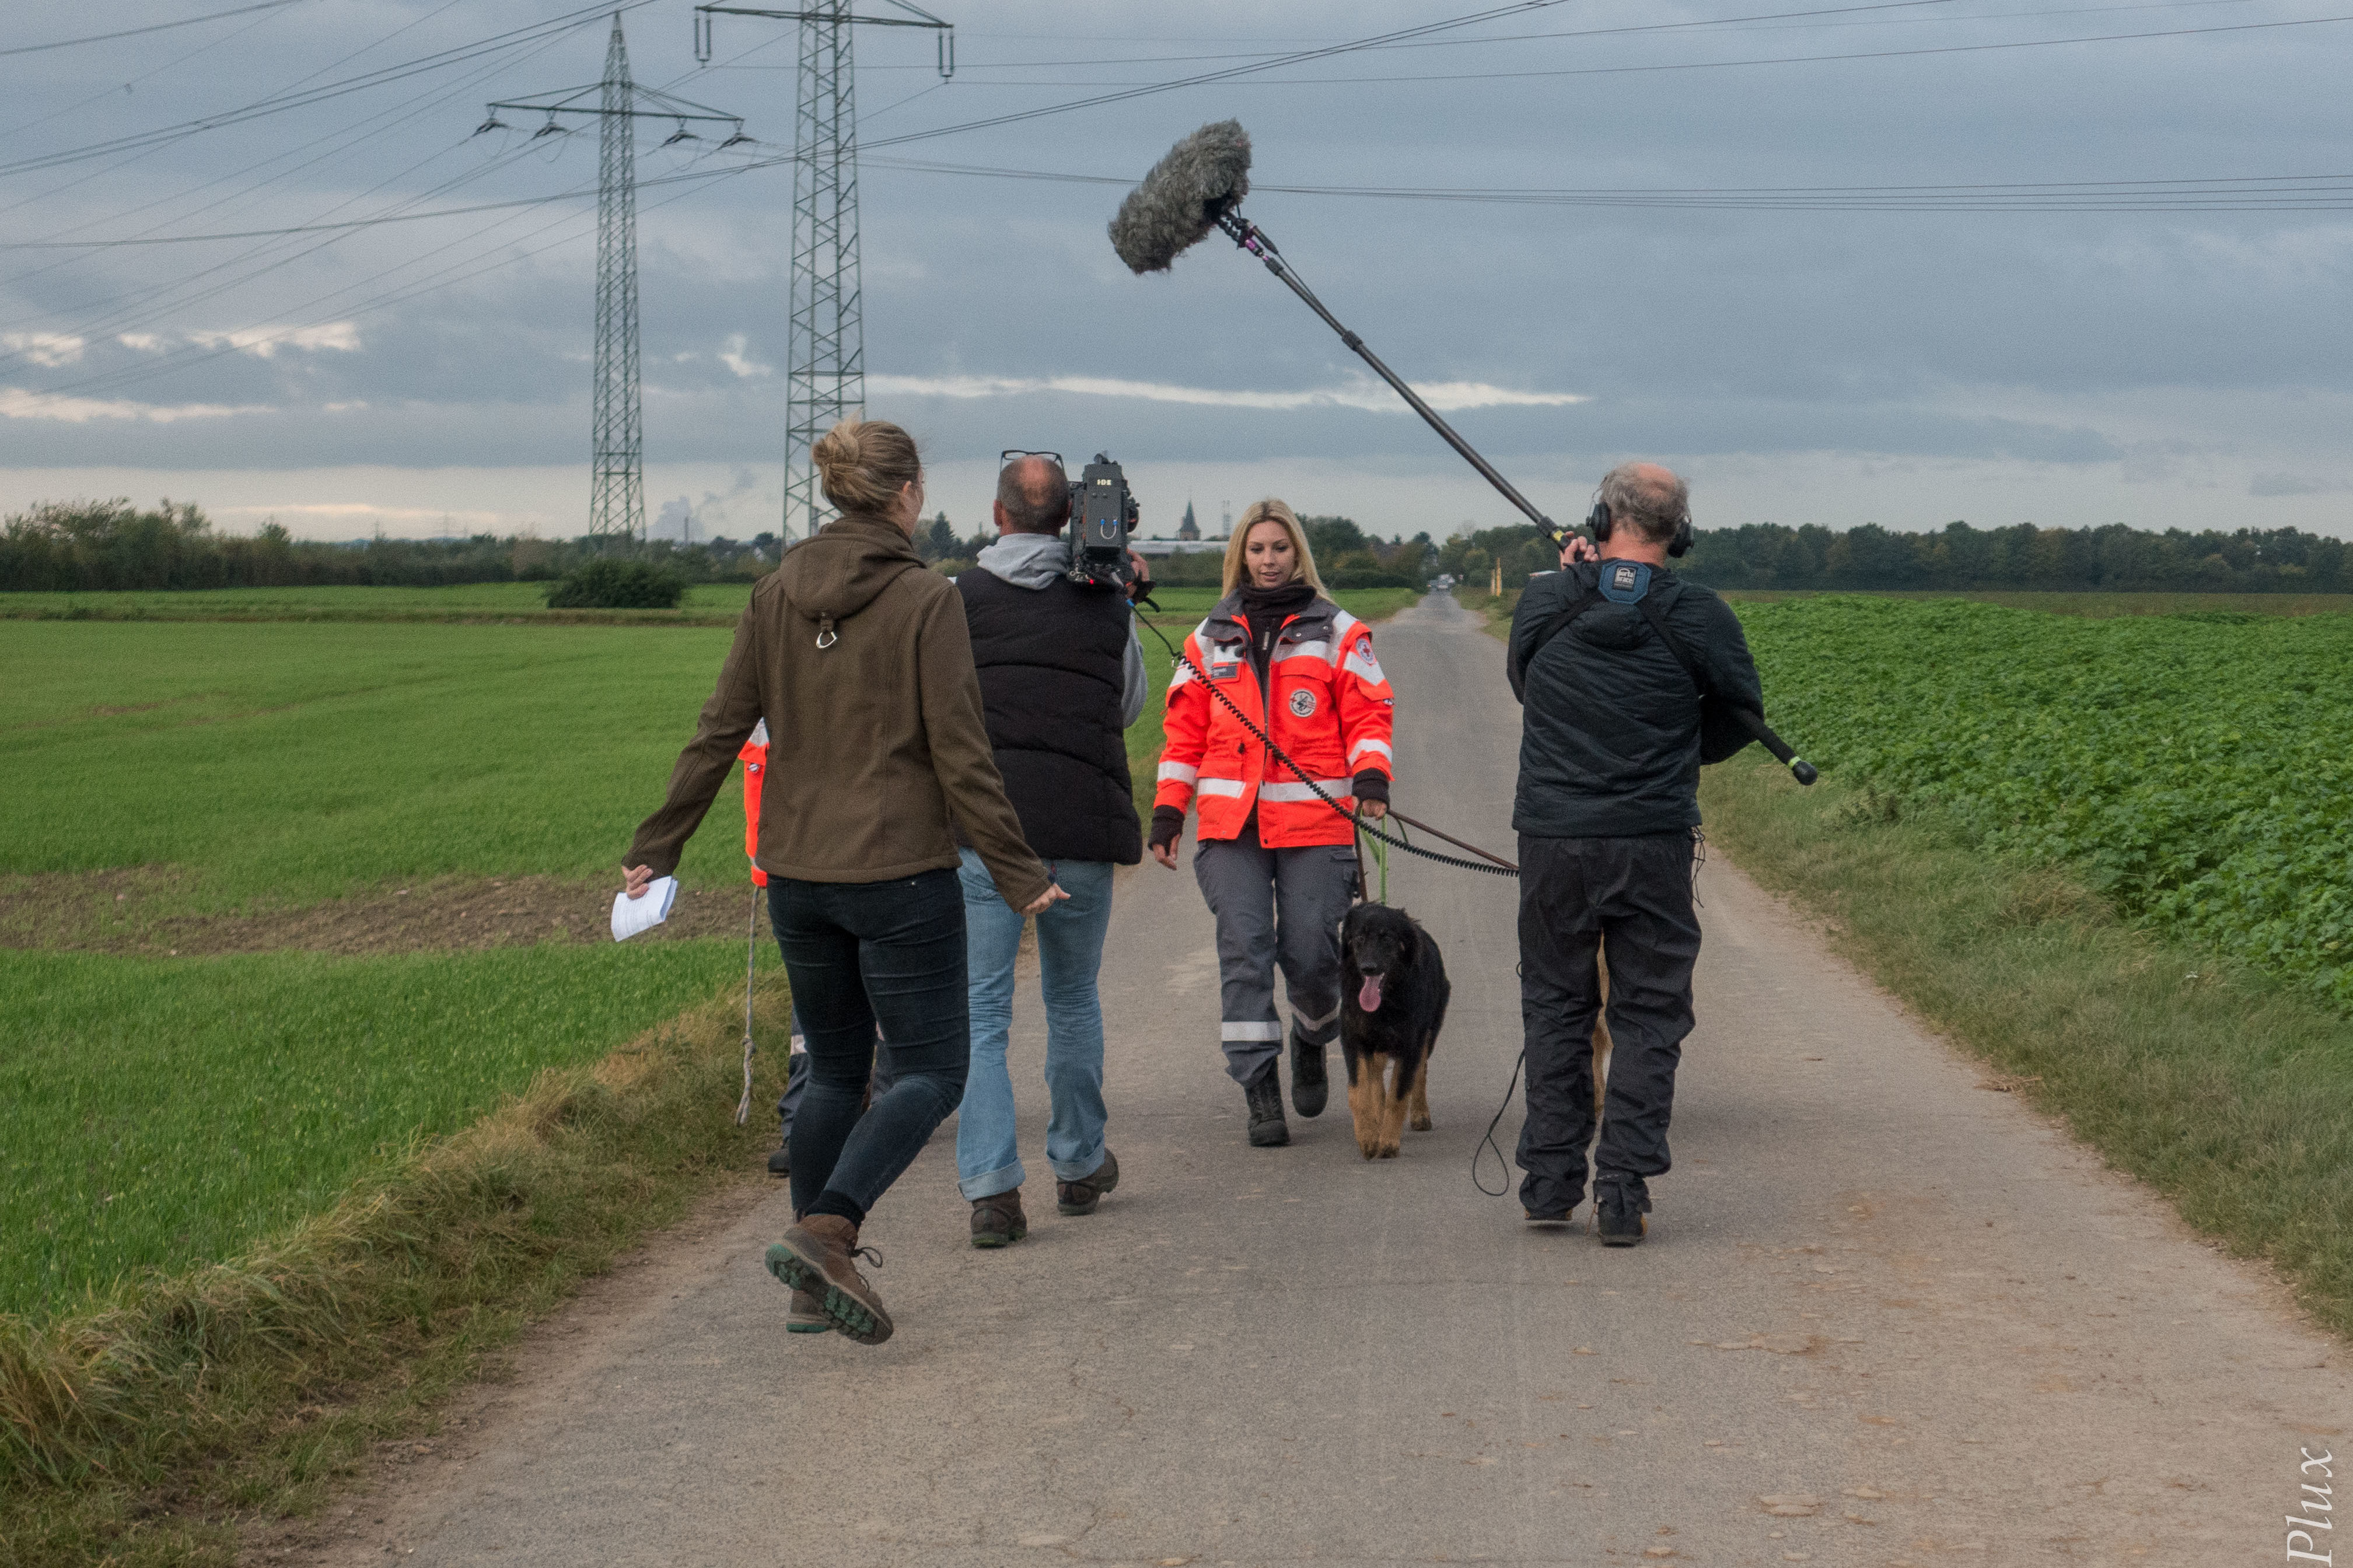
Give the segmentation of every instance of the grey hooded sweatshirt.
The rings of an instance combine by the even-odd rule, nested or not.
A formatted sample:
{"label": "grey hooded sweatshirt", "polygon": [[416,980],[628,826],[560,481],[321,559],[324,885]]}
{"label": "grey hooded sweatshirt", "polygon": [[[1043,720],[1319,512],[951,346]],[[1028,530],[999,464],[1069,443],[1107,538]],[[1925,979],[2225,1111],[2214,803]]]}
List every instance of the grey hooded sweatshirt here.
{"label": "grey hooded sweatshirt", "polygon": [[[975,563],[1005,582],[1033,591],[1042,591],[1068,569],[1071,547],[1060,534],[1007,532],[981,551]],[[1150,692],[1139,637],[1131,616],[1129,643],[1124,660],[1122,725],[1133,725],[1140,715]]]}

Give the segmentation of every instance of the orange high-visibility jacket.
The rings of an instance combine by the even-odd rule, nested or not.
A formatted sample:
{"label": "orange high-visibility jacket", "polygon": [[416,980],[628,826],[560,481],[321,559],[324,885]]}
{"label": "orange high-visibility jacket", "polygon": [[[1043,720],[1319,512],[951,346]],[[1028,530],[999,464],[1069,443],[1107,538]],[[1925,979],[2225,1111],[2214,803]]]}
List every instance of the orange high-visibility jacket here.
{"label": "orange high-visibility jacket", "polygon": [[756,887],[767,886],[766,873],[759,868],[756,861],[761,796],[768,748],[768,735],[763,719],[756,725],[738,753],[738,759],[744,765],[744,793],[745,823],[745,852],[752,858],[751,878]]}
{"label": "orange high-visibility jacket", "polygon": [[[1393,693],[1372,650],[1369,628],[1323,596],[1284,621],[1270,653],[1267,690],[1262,691],[1250,656],[1250,635],[1235,594],[1221,601],[1185,641],[1185,653],[1200,670],[1345,810],[1353,810],[1353,774],[1367,769],[1391,775]],[[1198,838],[1216,840],[1237,838],[1255,808],[1261,842],[1269,847],[1351,844],[1355,831],[1350,818],[1326,805],[1206,689],[1200,677],[1180,661],[1169,685],[1155,804],[1183,810],[1198,796]]]}

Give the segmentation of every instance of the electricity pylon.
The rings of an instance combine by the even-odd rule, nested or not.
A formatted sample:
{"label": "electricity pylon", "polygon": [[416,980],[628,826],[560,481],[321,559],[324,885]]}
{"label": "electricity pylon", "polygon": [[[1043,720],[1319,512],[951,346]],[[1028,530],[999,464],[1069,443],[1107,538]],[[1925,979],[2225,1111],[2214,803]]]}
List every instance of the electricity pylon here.
{"label": "electricity pylon", "polygon": [[938,71],[944,81],[954,71],[954,26],[903,0],[884,0],[906,16],[855,16],[849,0],[819,0],[805,8],[787,11],[718,3],[695,7],[695,49],[699,62],[711,59],[712,16],[724,14],[800,23],[788,314],[786,487],[782,538],[807,538],[830,517],[808,457],[811,445],[835,423],[864,408],[862,311],[858,206],[853,28],[860,25],[923,28],[937,33]]}
{"label": "electricity pylon", "polygon": [[603,79],[589,86],[489,105],[489,117],[476,134],[508,128],[496,117],[501,110],[547,115],[532,139],[569,132],[561,117],[575,114],[598,117],[600,147],[597,272],[592,425],[592,490],[588,533],[597,549],[617,541],[631,548],[644,541],[645,528],[635,189],[635,120],[672,120],[677,128],[662,145],[699,140],[689,122],[723,122],[733,129],[722,148],[746,141],[742,118],[637,85],[631,80],[620,15],[615,12]]}

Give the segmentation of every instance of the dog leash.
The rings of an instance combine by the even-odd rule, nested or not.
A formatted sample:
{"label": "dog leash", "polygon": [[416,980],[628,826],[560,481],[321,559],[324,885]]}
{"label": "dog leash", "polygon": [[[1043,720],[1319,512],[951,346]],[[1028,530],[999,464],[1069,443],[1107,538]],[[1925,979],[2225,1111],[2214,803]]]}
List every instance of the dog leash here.
{"label": "dog leash", "polygon": [[[1512,863],[1392,811],[1401,821],[1482,858],[1480,861],[1468,860],[1426,849],[1403,839],[1393,837],[1341,805],[1293,761],[1180,649],[1169,641],[1157,626],[1143,621],[1176,660],[1190,669],[1212,699],[1222,705],[1284,766],[1321,801],[1340,815],[1351,818],[1358,831],[1387,846],[1422,858],[1471,870],[1514,878],[1520,876],[1519,868]],[[1147,595],[1138,603],[1152,604]]]}

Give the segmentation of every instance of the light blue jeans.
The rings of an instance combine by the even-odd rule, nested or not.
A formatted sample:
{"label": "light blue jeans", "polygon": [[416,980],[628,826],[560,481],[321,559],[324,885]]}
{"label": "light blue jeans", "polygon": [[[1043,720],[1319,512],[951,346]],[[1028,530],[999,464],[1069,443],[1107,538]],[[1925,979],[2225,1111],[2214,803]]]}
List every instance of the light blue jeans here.
{"label": "light blue jeans", "polygon": [[[1103,1164],[1107,1112],[1102,1094],[1103,1038],[1097,976],[1112,906],[1113,864],[1066,860],[1052,864],[1055,880],[1070,897],[1037,918],[1041,985],[1048,1031],[1044,1072],[1051,1100],[1046,1143],[1049,1162],[1058,1180],[1078,1180],[1092,1173]],[[971,1044],[965,1093],[958,1113],[957,1158],[960,1191],[968,1201],[1000,1194],[1021,1186],[1026,1174],[1018,1154],[1013,1091],[1007,1058],[1017,956],[1025,920],[1003,900],[974,850],[963,850],[961,873],[965,906]]]}

